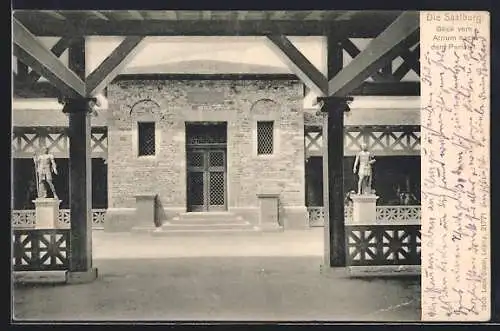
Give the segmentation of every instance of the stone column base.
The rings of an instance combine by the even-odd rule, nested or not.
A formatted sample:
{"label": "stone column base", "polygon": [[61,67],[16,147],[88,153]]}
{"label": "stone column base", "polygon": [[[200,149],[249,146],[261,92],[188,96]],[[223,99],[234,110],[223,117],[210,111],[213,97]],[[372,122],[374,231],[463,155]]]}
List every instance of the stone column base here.
{"label": "stone column base", "polygon": [[65,277],[66,275],[66,283],[69,284],[76,284],[89,283],[97,279],[98,275],[98,269],[96,268],[92,268],[87,271],[75,272],[71,271],[67,271]]}

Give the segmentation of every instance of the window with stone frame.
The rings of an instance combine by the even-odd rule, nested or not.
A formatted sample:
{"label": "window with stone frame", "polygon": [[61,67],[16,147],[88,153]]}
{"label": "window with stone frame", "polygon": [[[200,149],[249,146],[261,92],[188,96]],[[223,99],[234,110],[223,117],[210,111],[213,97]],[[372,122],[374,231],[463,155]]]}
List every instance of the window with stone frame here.
{"label": "window with stone frame", "polygon": [[156,148],[155,143],[155,122],[138,122],[138,156],[148,156],[155,155]]}
{"label": "window with stone frame", "polygon": [[274,150],[274,121],[257,121],[257,155],[268,155],[273,154]]}

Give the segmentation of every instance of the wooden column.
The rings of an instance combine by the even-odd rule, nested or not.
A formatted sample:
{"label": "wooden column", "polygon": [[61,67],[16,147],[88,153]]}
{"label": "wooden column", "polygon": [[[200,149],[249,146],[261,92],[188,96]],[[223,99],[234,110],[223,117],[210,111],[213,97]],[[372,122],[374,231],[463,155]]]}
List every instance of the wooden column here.
{"label": "wooden column", "polygon": [[[68,113],[69,121],[69,164],[70,196],[71,242],[70,265],[67,280],[71,282],[80,282],[91,281],[97,277],[97,271],[92,268],[92,238],[91,189],[91,151],[90,147],[91,127],[89,100],[83,97],[66,99],[63,112]],[[85,78],[85,41],[83,37],[74,38],[69,48],[68,59],[69,66],[83,81]]]}
{"label": "wooden column", "polygon": [[[344,111],[346,104],[343,98],[338,98],[328,97],[326,98],[319,98],[322,103],[322,111],[324,114],[323,133],[323,172],[324,216],[325,220],[324,233],[324,267],[345,267],[344,199],[343,187],[344,131]],[[327,57],[328,79],[332,78],[343,68],[343,57],[341,44],[341,40],[330,33],[327,37]]]}

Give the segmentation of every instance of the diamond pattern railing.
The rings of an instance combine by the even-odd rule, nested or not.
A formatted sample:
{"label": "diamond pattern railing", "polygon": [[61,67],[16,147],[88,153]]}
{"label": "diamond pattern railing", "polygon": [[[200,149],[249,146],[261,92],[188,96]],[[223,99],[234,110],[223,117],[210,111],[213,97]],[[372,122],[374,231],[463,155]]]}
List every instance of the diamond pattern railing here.
{"label": "diamond pattern railing", "polygon": [[67,270],[69,266],[70,242],[70,229],[14,229],[12,236],[13,249],[12,264],[14,271],[42,271]]}
{"label": "diamond pattern railing", "polygon": [[[376,206],[376,223],[384,223],[389,225],[392,223],[402,223],[406,222],[414,224],[420,222],[421,212],[421,207],[417,205],[408,206],[404,205],[399,205],[395,206]],[[308,207],[309,219],[309,225],[312,227],[324,226],[324,214],[322,206],[316,206],[314,207]],[[344,209],[346,222],[352,219],[352,208],[346,205]]]}
{"label": "diamond pattern railing", "polygon": [[346,227],[347,245],[347,263],[351,266],[399,265],[419,265],[421,262],[421,237],[419,225],[351,225]]}
{"label": "diamond pattern railing", "polygon": [[[12,227],[15,229],[32,229],[36,226],[36,221],[35,210],[13,210],[11,215]],[[105,220],[106,209],[92,209],[92,225],[93,229],[103,229]],[[70,228],[70,211],[68,208],[59,210],[58,220],[60,228]]]}

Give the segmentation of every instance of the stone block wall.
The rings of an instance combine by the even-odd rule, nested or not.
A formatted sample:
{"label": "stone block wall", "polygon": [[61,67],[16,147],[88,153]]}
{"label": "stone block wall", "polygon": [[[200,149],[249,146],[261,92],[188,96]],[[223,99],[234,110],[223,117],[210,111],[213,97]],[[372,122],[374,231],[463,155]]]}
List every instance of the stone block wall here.
{"label": "stone block wall", "polygon": [[[302,84],[297,80],[188,80],[128,79],[121,78],[108,87],[108,197],[110,218],[118,219],[115,214],[135,207],[134,194],[157,193],[160,209],[159,215],[164,220],[186,211],[186,146],[185,129],[186,123],[202,121],[227,122],[227,187],[228,209],[253,222],[258,218],[257,193],[280,192],[285,228],[307,227],[304,186],[304,119],[302,107]],[[155,121],[156,151],[155,156],[138,156],[138,146],[137,125],[138,121]],[[270,155],[257,155],[257,121],[274,120],[274,153]]]}

